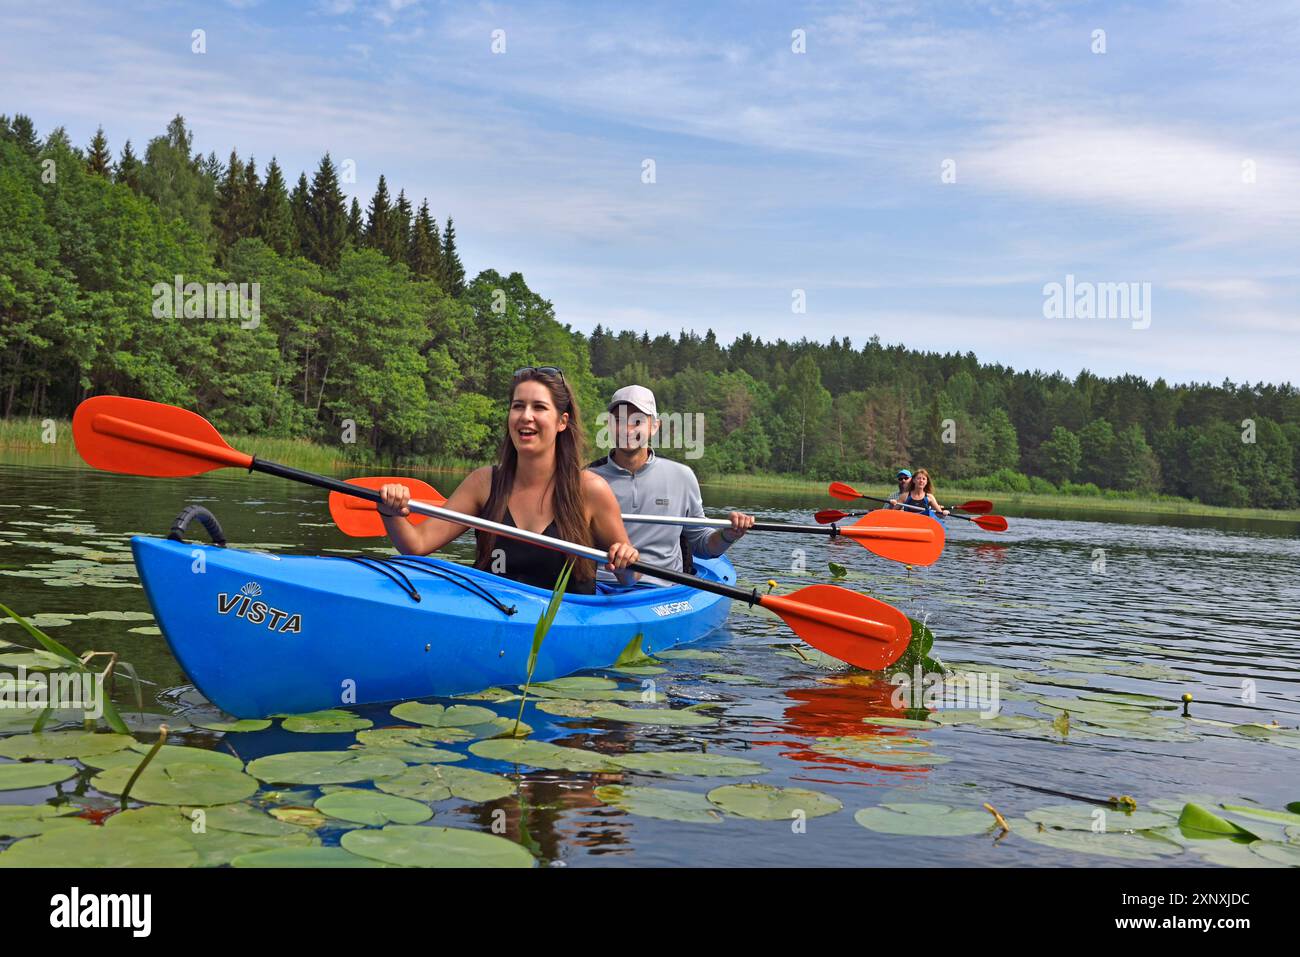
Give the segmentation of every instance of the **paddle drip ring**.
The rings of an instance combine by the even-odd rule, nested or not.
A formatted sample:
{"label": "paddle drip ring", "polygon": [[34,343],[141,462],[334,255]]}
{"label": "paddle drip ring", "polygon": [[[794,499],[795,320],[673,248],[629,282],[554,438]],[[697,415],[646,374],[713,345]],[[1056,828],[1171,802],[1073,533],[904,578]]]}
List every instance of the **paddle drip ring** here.
{"label": "paddle drip ring", "polygon": [[205,507],[195,504],[189,504],[181,511],[173,523],[167,536],[169,540],[184,542],[183,535],[191,519],[198,519],[208,533],[213,543],[218,547],[226,547],[227,540],[217,518]]}

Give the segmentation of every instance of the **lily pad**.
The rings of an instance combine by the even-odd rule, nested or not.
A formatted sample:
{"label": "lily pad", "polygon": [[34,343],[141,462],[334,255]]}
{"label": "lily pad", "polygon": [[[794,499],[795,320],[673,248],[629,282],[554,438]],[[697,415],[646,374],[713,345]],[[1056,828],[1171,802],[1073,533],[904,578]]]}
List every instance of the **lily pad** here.
{"label": "lily pad", "polygon": [[225,733],[247,733],[260,731],[269,728],[273,722],[266,719],[242,719],[233,721],[195,721],[193,726],[206,730]]}
{"label": "lily pad", "polygon": [[1129,833],[1079,831],[1048,828],[1040,830],[1038,824],[1026,820],[1013,823],[1013,833],[1033,842],[1061,850],[1132,860],[1155,860],[1180,854],[1183,849],[1177,844],[1144,831]]}
{"label": "lily pad", "polygon": [[0,867],[26,868],[71,867],[85,868],[190,867],[200,864],[200,854],[180,836],[159,832],[157,828],[60,827],[16,843],[0,855]]}
{"label": "lily pad", "polygon": [[420,764],[457,762],[467,759],[464,754],[432,746],[434,742],[445,741],[440,729],[420,728],[384,728],[360,731],[356,736],[362,752],[387,754],[407,762]]}
{"label": "lily pad", "polygon": [[405,768],[405,763],[397,757],[380,753],[368,753],[363,750],[346,751],[297,751],[270,755],[255,760],[248,765],[247,772],[267,783],[296,784],[337,784],[352,783],[386,777],[401,773]]}
{"label": "lily pad", "polygon": [[722,660],[725,656],[717,652],[695,649],[671,649],[657,653],[656,657],[665,660]]}
{"label": "lily pad", "polygon": [[371,728],[373,722],[350,712],[336,709],[319,711],[285,718],[282,723],[283,730],[299,733],[342,733],[353,732]]}
{"label": "lily pad", "polygon": [[44,787],[67,780],[77,775],[77,769],[71,765],[36,763],[0,764],[0,791],[15,790]]}
{"label": "lily pad", "polygon": [[515,793],[516,785],[504,777],[472,769],[441,765],[418,765],[407,769],[402,774],[377,782],[377,787],[388,794],[410,799],[429,802],[445,800],[453,797],[478,803],[501,799]]}
{"label": "lily pad", "polygon": [[[1029,820],[1047,827],[1068,830],[1092,831],[1097,820],[1105,821],[1105,833],[1120,833],[1166,827],[1174,822],[1169,814],[1141,810],[1126,812],[1118,808],[1107,808],[1086,804],[1063,804],[1043,807],[1027,812],[1025,816]],[[1100,819],[1095,812],[1102,812]]]}
{"label": "lily pad", "polygon": [[419,867],[534,867],[536,862],[530,853],[519,845],[499,836],[460,828],[400,825],[392,824],[379,830],[367,829],[350,831],[341,838],[341,845],[352,853],[390,864]]}
{"label": "lily pad", "polygon": [[[149,768],[173,765],[184,762],[203,764],[211,767],[222,768],[238,772],[244,769],[243,761],[230,754],[197,747],[163,745],[151,760]],[[83,764],[93,768],[104,770],[121,767],[136,768],[151,749],[150,745],[134,742],[129,748],[103,755],[88,756],[81,759]]]}
{"label": "lily pad", "polygon": [[56,828],[90,826],[90,821],[73,813],[77,809],[66,806],[54,807],[47,805],[28,806],[24,805],[0,805],[0,838],[21,838],[33,836]]}
{"label": "lily pad", "polygon": [[666,820],[696,823],[719,823],[724,816],[712,805],[704,794],[660,788],[631,786],[607,785],[594,789],[596,797],[607,804],[615,806],[631,814]]}
{"label": "lily pad", "polygon": [[631,723],[673,726],[701,726],[715,724],[717,719],[693,711],[662,708],[630,708],[615,704],[610,704],[594,713],[594,718]]}
{"label": "lily pad", "polygon": [[865,828],[882,833],[915,836],[960,836],[986,833],[996,824],[993,818],[987,811],[959,810],[945,804],[913,803],[891,803],[860,810],[854,814],[855,821]]}
{"label": "lily pad", "polygon": [[606,702],[558,698],[548,698],[537,701],[535,707],[543,713],[564,717],[583,718],[589,718],[594,716],[596,712],[607,706]]}
{"label": "lily pad", "polygon": [[431,727],[463,729],[473,725],[479,725],[487,723],[498,717],[497,713],[487,708],[469,705],[454,705],[450,707],[411,701],[400,704],[391,709],[391,714],[400,720]]}
{"label": "lily pad", "polygon": [[325,826],[328,822],[327,817],[313,807],[291,806],[272,807],[268,813],[278,821],[301,828],[316,829]]}
{"label": "lily pad", "polygon": [[952,759],[912,746],[885,743],[880,737],[819,737],[812,746],[814,750],[829,755],[855,761],[884,766],[935,766],[947,763]]}
{"label": "lily pad", "polygon": [[521,696],[504,688],[494,687],[477,692],[454,696],[458,699],[469,700],[482,700],[497,703],[505,703],[519,700]]}
{"label": "lily pad", "polygon": [[1189,803],[1184,806],[1178,820],[1178,827],[1186,837],[1203,839],[1216,838],[1257,839],[1258,835],[1240,826],[1217,815],[1196,803]]}
{"label": "lily pad", "polygon": [[913,729],[934,729],[938,722],[927,720],[922,720],[892,716],[869,716],[862,719],[864,723],[872,725]]}
{"label": "lily pad", "polygon": [[617,701],[638,702],[642,700],[642,692],[635,690],[574,687],[554,688],[543,685],[535,685],[529,688],[528,699],[562,699],[613,702]]}
{"label": "lily pad", "polygon": [[[45,671],[67,668],[71,665],[67,660],[58,655],[42,650],[31,650],[0,654],[0,668],[15,669],[21,667],[29,671]],[[46,627],[50,627],[47,621]]]}
{"label": "lily pad", "polygon": [[91,757],[125,749],[135,741],[130,735],[87,732],[72,730],[19,735],[0,740],[0,756],[16,759],[34,759],[47,760]]}
{"label": "lily pad", "polygon": [[793,787],[783,788],[765,784],[747,783],[735,785],[725,785],[711,790],[707,795],[708,800],[717,807],[733,815],[754,820],[788,820],[800,812],[807,818],[821,817],[841,810],[842,804],[838,799],[813,790]]}
{"label": "lily pad", "polygon": [[380,862],[353,854],[341,847],[315,847],[276,848],[247,853],[235,857],[231,863],[235,868],[271,868],[286,869],[309,868],[370,868],[387,866]]}
{"label": "lily pad", "polygon": [[610,759],[598,753],[541,742],[513,739],[492,739],[475,742],[469,746],[469,751],[477,756],[487,759],[553,770],[566,770],[580,772],[612,771],[616,769]]}
{"label": "lily pad", "polygon": [[1261,819],[1265,821],[1295,826],[1300,824],[1300,814],[1287,811],[1277,811],[1259,807],[1237,804],[1225,804],[1221,805],[1224,810],[1248,817]]}
{"label": "lily pad", "polygon": [[536,689],[545,689],[559,692],[602,691],[614,690],[618,688],[618,683],[611,679],[592,676],[569,676],[536,683],[530,687],[530,693]]}
{"label": "lily pad", "polygon": [[1250,845],[1250,849],[1253,853],[1266,860],[1294,867],[1300,867],[1300,847],[1267,842],[1258,842]]}
{"label": "lily pad", "polygon": [[[231,803],[243,800],[258,791],[256,778],[242,772],[191,761],[181,761],[171,764],[149,765],[135,782],[130,793],[131,799],[150,804],[208,806]],[[91,786],[104,793],[120,795],[134,772],[134,765],[107,769],[92,778]]]}
{"label": "lily pad", "polygon": [[701,678],[714,682],[737,685],[763,685],[763,680],[754,676],[741,674],[709,672],[701,674]]}
{"label": "lily pad", "polygon": [[619,768],[640,773],[656,773],[701,776],[756,776],[766,772],[767,768],[756,761],[723,754],[676,751],[657,752],[635,752],[611,757],[607,759]]}
{"label": "lily pad", "polygon": [[431,818],[433,813],[431,809],[418,801],[395,795],[360,789],[342,789],[325,795],[315,802],[315,808],[329,817],[367,825],[380,826],[391,823],[404,824],[419,824]]}
{"label": "lily pad", "polygon": [[301,833],[302,827],[278,819],[246,804],[231,804],[223,806],[201,809],[186,807],[181,809],[181,814],[188,820],[193,821],[195,810],[202,810],[205,828],[248,834],[273,837]]}

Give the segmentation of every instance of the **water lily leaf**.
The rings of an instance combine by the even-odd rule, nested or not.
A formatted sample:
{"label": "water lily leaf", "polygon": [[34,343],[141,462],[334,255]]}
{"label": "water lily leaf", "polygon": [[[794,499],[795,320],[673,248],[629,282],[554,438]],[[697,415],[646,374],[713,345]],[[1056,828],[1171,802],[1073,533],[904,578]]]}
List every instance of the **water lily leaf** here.
{"label": "water lily leaf", "polygon": [[0,867],[26,868],[67,867],[87,868],[176,867],[191,867],[200,864],[200,854],[180,836],[160,832],[157,828],[59,827],[34,837],[19,841],[0,855]]}
{"label": "water lily leaf", "polygon": [[517,725],[514,717],[497,716],[488,722],[467,727],[462,729],[467,736],[464,740],[504,737],[526,737],[532,733],[532,727],[525,722],[520,721]]}
{"label": "water lily leaf", "polygon": [[630,814],[666,820],[696,823],[719,823],[724,816],[711,804],[705,795],[693,792],[650,787],[607,785],[594,789],[596,797],[607,804],[615,806]]}
{"label": "water lily leaf", "polygon": [[468,747],[471,753],[486,759],[552,770],[565,770],[581,772],[592,772],[617,770],[610,759],[598,753],[541,742],[513,739],[490,739],[475,742]]}
{"label": "water lily leaf", "polygon": [[642,700],[642,691],[627,689],[608,689],[573,687],[567,688],[552,688],[545,685],[532,685],[529,690],[529,698],[579,700],[613,702],[621,701],[637,702]]}
{"label": "water lily leaf", "polygon": [[484,707],[465,705],[454,705],[450,707],[411,701],[400,704],[391,709],[391,714],[400,720],[426,726],[463,729],[470,726],[485,724],[498,717],[497,713]]}
{"label": "water lily leaf", "polygon": [[309,868],[370,868],[388,866],[377,861],[356,855],[340,847],[313,847],[301,847],[275,848],[247,853],[235,857],[230,864],[237,868],[271,868],[286,869]]}
{"label": "water lily leaf", "polygon": [[1300,825],[1300,813],[1293,813],[1289,811],[1276,811],[1264,808],[1237,804],[1225,804],[1220,805],[1223,809],[1244,816],[1287,825]]}
{"label": "water lily leaf", "polygon": [[917,729],[934,729],[939,722],[892,716],[869,716],[862,719],[864,723],[871,725]]}
{"label": "water lily leaf", "polygon": [[1244,724],[1231,727],[1233,731],[1244,736],[1257,738],[1277,746],[1293,749],[1300,749],[1300,732],[1289,729],[1274,728],[1267,726],[1255,724]]}
{"label": "water lily leaf", "polygon": [[[1027,812],[1025,818],[1046,827],[1069,830],[1092,831],[1098,820],[1104,821],[1106,833],[1119,833],[1165,827],[1173,823],[1172,817],[1167,814],[1142,810],[1127,812],[1117,808],[1106,808],[1085,804],[1063,804],[1043,807]],[[1103,816],[1099,818],[1096,812],[1100,812]]]}
{"label": "water lily leaf", "polygon": [[828,568],[833,579],[841,579],[847,577],[848,571],[846,567],[840,564],[833,562],[828,562]]}
{"label": "water lily leaf", "polygon": [[958,810],[948,805],[920,803],[892,803],[860,810],[853,815],[856,822],[864,828],[886,834],[918,836],[960,836],[986,833],[996,823],[987,811]]}
{"label": "water lily leaf", "polygon": [[378,830],[369,828],[351,831],[343,835],[340,845],[354,854],[391,864],[419,867],[533,867],[536,863],[532,855],[521,846],[499,836],[460,828],[392,824]]}
{"label": "water lily leaf", "polygon": [[[238,802],[250,796],[258,790],[258,780],[242,772],[191,761],[179,761],[172,764],[148,765],[135,782],[130,793],[131,799],[150,804],[208,806]],[[107,769],[93,777],[91,783],[94,788],[103,793],[120,795],[136,769],[133,765]]]}
{"label": "water lily leaf", "polygon": [[879,736],[818,738],[812,747],[815,751],[844,759],[884,766],[935,766],[947,763],[952,759],[909,745],[900,745],[889,743]]}
{"label": "water lily leaf", "polygon": [[0,791],[15,790],[43,787],[64,781],[77,775],[77,769],[71,765],[35,763],[16,763],[12,764],[0,764]]}
{"label": "water lily leaf", "polygon": [[758,783],[719,786],[708,792],[707,799],[717,807],[733,815],[754,820],[788,820],[800,812],[807,818],[821,817],[841,810],[842,804],[838,799],[816,791],[793,787],[784,788]]}
{"label": "water lily leaf", "polygon": [[1039,830],[1037,823],[1026,821],[1013,821],[1013,833],[1033,842],[1061,850],[1132,860],[1152,860],[1182,854],[1182,848],[1175,843],[1157,836],[1152,831],[1094,833],[1090,831],[1047,829]]}
{"label": "water lily leaf", "polygon": [[1042,707],[1056,711],[1068,711],[1079,716],[1094,715],[1134,719],[1142,718],[1150,713],[1149,709],[1142,707],[1092,699],[1076,698],[1050,698],[1044,697],[1037,700]]}
{"label": "water lily leaf", "polygon": [[613,669],[618,670],[652,665],[656,663],[655,658],[645,653],[642,648],[643,635],[637,634],[621,652],[612,666]]}
{"label": "water lily leaf", "polygon": [[[554,691],[563,692],[590,691],[606,691],[618,689],[618,683],[611,679],[592,676],[570,676],[553,679],[533,685],[532,688],[543,688]],[[580,697],[575,694],[567,694],[563,696]]]}
{"label": "water lily leaf", "polygon": [[92,619],[122,621],[145,621],[152,620],[154,616],[148,612],[130,611],[95,611],[87,614],[86,617]]}
{"label": "water lily leaf", "polygon": [[124,749],[135,741],[130,735],[79,731],[59,731],[19,735],[0,740],[0,756],[16,759],[34,759],[47,760],[92,757]]}
{"label": "water lily leaf", "polygon": [[29,806],[23,805],[0,805],[0,838],[23,838],[43,833],[54,828],[90,826],[90,821],[75,814],[76,808],[65,805],[58,807],[46,805]]}
{"label": "water lily leaf", "polygon": [[216,829],[210,829],[197,834],[187,828],[179,835],[196,850],[200,857],[200,867],[218,867],[228,865],[237,857],[247,854],[280,848],[303,848],[319,845],[319,839],[309,833],[300,830],[295,833],[277,836],[259,835]]}
{"label": "water lily leaf", "polygon": [[418,801],[394,795],[359,789],[343,789],[324,795],[314,803],[315,808],[329,817],[367,825],[380,826],[391,823],[406,824],[419,824],[431,818],[433,813],[431,809]]}
{"label": "water lily leaf", "polygon": [[666,673],[667,669],[661,666],[655,665],[627,665],[629,666],[612,667],[608,670],[621,675],[638,676],[652,676]]}
{"label": "water lily leaf", "polygon": [[1258,856],[1268,861],[1282,864],[1293,867],[1300,867],[1300,847],[1267,842],[1259,842],[1249,845],[1251,851]]}
{"label": "water lily leaf", "polygon": [[444,740],[441,729],[419,728],[384,728],[361,731],[356,735],[362,751],[387,754],[407,762],[419,764],[462,761],[467,758],[464,754],[432,746],[432,742],[440,742]]}
{"label": "water lily leaf", "polygon": [[663,660],[722,660],[725,656],[717,652],[689,648],[685,649],[671,649],[656,653],[656,657]]}
{"label": "water lily leaf", "polygon": [[1178,820],[1178,827],[1183,834],[1190,838],[1220,838],[1229,837],[1233,838],[1258,839],[1258,836],[1246,829],[1217,815],[1198,804],[1188,803],[1183,808]]}
{"label": "water lily leaf", "polygon": [[[22,667],[29,671],[40,671],[57,670],[69,667],[70,662],[58,655],[42,650],[31,650],[0,654],[0,668],[15,669]],[[47,621],[46,627],[50,627]]]}
{"label": "water lily leaf", "polygon": [[768,769],[757,761],[723,754],[677,751],[660,751],[656,752],[635,752],[611,757],[607,759],[619,768],[640,773],[656,773],[701,776],[754,776],[765,773]]}
{"label": "water lily leaf", "polygon": [[248,765],[247,772],[267,783],[290,784],[338,784],[358,782],[391,776],[402,772],[405,768],[404,762],[398,758],[381,753],[368,753],[363,750],[346,751],[303,751],[274,754],[254,760]]}
{"label": "water lily leaf", "polygon": [[[183,762],[197,763],[238,772],[244,769],[243,761],[230,754],[197,747],[165,745],[154,755],[149,767],[172,765]],[[103,770],[121,767],[136,768],[153,746],[133,741],[132,747],[102,755],[86,756],[80,760],[89,767]]]}
{"label": "water lily leaf", "polygon": [[203,810],[202,818],[206,828],[262,836],[274,837],[302,833],[302,827],[279,819],[245,804],[232,804],[223,806],[201,809],[186,807],[179,809],[186,821],[193,821],[197,810]]}
{"label": "water lily leaf", "polygon": [[313,807],[289,806],[271,808],[268,813],[274,818],[280,822],[302,828],[317,829],[324,826],[328,823],[327,817]]}
{"label": "water lily leaf", "polygon": [[590,701],[559,698],[541,699],[535,705],[536,709],[544,713],[565,717],[586,718],[593,717],[597,711],[606,706],[606,702]]}
{"label": "water lily leaf", "polygon": [[605,720],[612,720],[630,723],[675,726],[701,726],[715,724],[717,719],[696,712],[663,708],[631,708],[615,704],[610,704],[594,713],[594,717]]}
{"label": "water lily leaf", "polygon": [[247,733],[260,731],[271,727],[272,721],[265,719],[242,719],[233,721],[195,721],[193,726],[206,730],[225,733]]}
{"label": "water lily leaf", "polygon": [[515,784],[504,777],[472,769],[440,765],[419,765],[407,769],[400,775],[377,782],[377,787],[389,794],[415,800],[428,802],[445,800],[454,797],[478,803],[482,803],[507,797],[515,792]]}
{"label": "water lily leaf", "polygon": [[458,699],[471,700],[481,700],[498,703],[518,701],[521,695],[499,687],[493,687],[477,692],[454,696]]}
{"label": "water lily leaf", "polygon": [[288,717],[283,720],[282,727],[287,731],[299,733],[343,733],[363,730],[373,727],[373,722],[347,711],[332,709]]}
{"label": "water lily leaf", "polygon": [[729,673],[722,673],[711,672],[701,674],[701,678],[714,682],[738,685],[759,685],[764,683],[762,679],[749,675]]}
{"label": "water lily leaf", "polygon": [[1121,692],[1080,691],[1078,697],[1086,699],[1095,700],[1114,704],[1160,710],[1176,709],[1178,705],[1166,699],[1138,693]]}
{"label": "water lily leaf", "polygon": [[979,724],[991,720],[992,716],[985,717],[985,712],[978,709],[940,709],[931,713],[928,720],[934,724],[945,726],[953,726],[963,724]]}
{"label": "water lily leaf", "polygon": [[156,626],[140,626],[127,629],[131,633],[150,636],[157,636],[162,634],[161,629]]}

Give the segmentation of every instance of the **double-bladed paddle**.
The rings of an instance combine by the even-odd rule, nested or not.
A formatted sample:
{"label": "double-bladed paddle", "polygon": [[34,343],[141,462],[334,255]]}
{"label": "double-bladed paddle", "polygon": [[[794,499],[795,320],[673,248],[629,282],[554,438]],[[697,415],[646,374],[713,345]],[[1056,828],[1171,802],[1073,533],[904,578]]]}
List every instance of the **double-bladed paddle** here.
{"label": "double-bladed paddle", "polygon": [[[926,512],[923,507],[899,503],[861,493],[847,483],[833,482],[829,487],[829,495],[842,500],[851,501],[861,499],[879,502],[886,505],[900,505],[902,509],[918,512]],[[973,522],[986,530],[998,532],[1007,530],[1008,524],[1004,517],[995,515],[982,515],[971,516],[955,514],[955,508],[951,517]],[[817,512],[815,519],[820,523],[836,522],[845,517],[851,517],[849,513],[829,509]],[[977,501],[966,505],[984,506],[985,501]],[[976,509],[964,509],[972,511]]]}
{"label": "double-bladed paddle", "polygon": [[[230,447],[206,418],[166,404],[115,396],[98,396],[82,401],[73,416],[73,434],[78,453],[91,467],[124,474],[163,477],[191,476],[226,467],[244,468],[376,502],[382,498],[377,490],[263,460]],[[760,594],[756,588],[749,591],[638,561],[627,567],[634,571],[766,608],[778,615],[805,642],[833,657],[867,670],[880,670],[895,662],[907,648],[913,630],[906,616],[888,604],[838,586],[823,584],[808,586],[786,596]],[[601,563],[608,561],[604,551],[422,503],[416,508],[412,502],[412,511]]]}
{"label": "double-bladed paddle", "polygon": [[[880,557],[910,565],[927,566],[938,560],[944,550],[945,536],[943,528],[923,517],[896,511],[878,510],[865,514],[862,519],[848,526],[802,525],[760,522],[752,527],[751,531],[808,534],[849,538]],[[387,532],[375,503],[332,491],[329,502],[331,515],[344,533],[354,537],[386,537]],[[443,505],[446,499],[430,484],[408,476],[370,477],[349,479],[351,483],[378,490],[387,484],[402,484],[408,488],[413,499],[437,506]],[[732,523],[725,519],[717,519],[635,514],[622,514],[624,523],[730,528]],[[424,516],[414,511],[407,518],[413,525],[424,521]]]}

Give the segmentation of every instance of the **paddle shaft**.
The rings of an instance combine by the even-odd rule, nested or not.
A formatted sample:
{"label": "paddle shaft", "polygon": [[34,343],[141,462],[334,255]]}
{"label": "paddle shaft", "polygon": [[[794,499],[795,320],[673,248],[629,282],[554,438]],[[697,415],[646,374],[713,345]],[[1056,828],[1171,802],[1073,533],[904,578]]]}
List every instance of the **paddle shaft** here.
{"label": "paddle shaft", "polygon": [[[600,550],[474,516],[467,515],[411,499],[406,506],[413,512],[558,551],[602,564],[608,561],[608,555]],[[248,469],[380,503],[383,497],[378,491],[258,458],[253,457]],[[761,603],[757,589],[747,592],[742,589],[703,579],[678,571],[638,561],[625,567],[630,570],[745,602],[751,605]]]}
{"label": "paddle shaft", "polygon": [[[624,514],[620,516],[625,523],[712,527],[722,529],[733,527],[728,519],[716,519],[640,514]],[[806,525],[756,522],[749,530],[757,531],[828,535],[833,538],[837,536],[856,537],[846,529],[840,528],[837,524],[825,525]],[[868,537],[906,541],[914,541],[923,539],[918,530],[928,536],[928,530],[894,529],[886,528]]]}
{"label": "paddle shaft", "polygon": [[[897,505],[903,509],[921,512],[926,512],[933,511],[922,507],[879,498],[872,496],[859,494],[858,497],[888,505]],[[977,520],[969,516],[957,514],[955,511],[949,511],[945,517],[953,517],[969,521],[976,522]]]}

